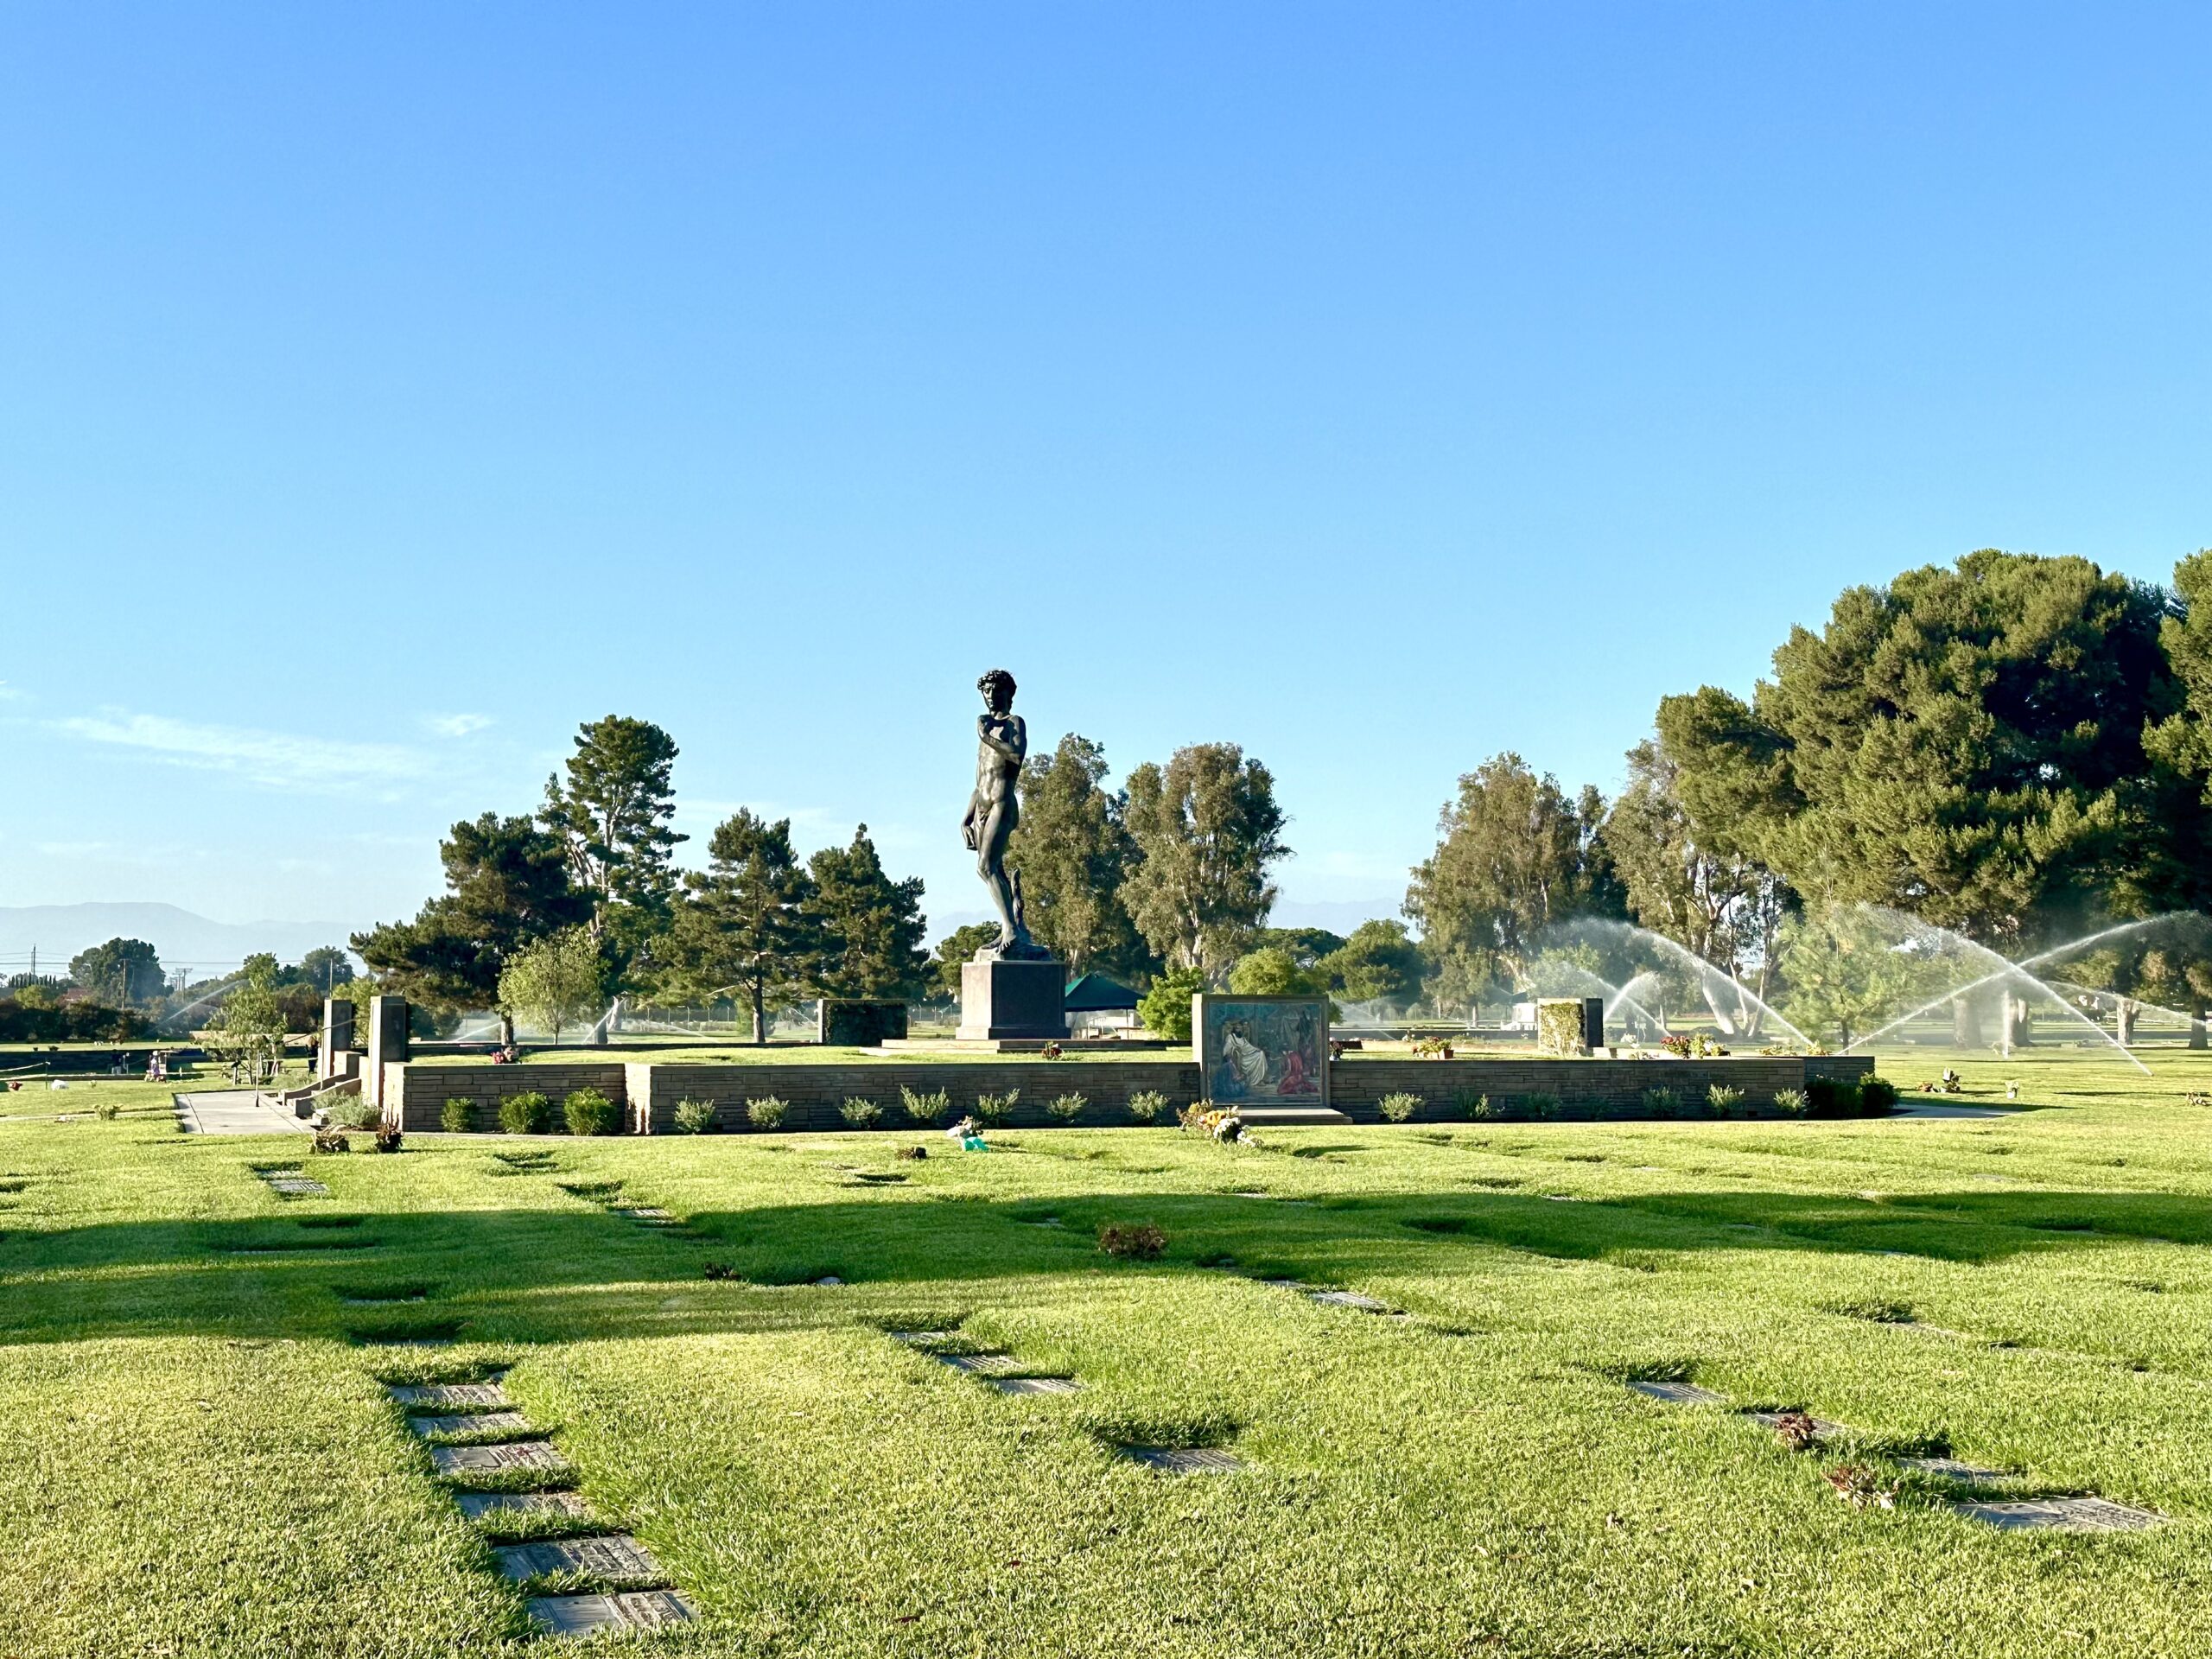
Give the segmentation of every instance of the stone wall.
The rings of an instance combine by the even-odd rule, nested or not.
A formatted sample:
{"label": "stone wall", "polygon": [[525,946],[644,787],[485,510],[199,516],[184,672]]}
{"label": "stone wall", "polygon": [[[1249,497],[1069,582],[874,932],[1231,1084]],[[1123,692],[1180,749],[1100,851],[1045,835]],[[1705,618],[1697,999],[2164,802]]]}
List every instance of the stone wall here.
{"label": "stone wall", "polygon": [[561,1102],[568,1093],[586,1087],[599,1088],[620,1107],[626,1102],[626,1073],[648,1068],[626,1066],[620,1062],[534,1065],[458,1065],[414,1061],[387,1063],[384,1073],[384,1115],[407,1133],[439,1131],[443,1107],[448,1097],[467,1099],[472,1107],[471,1130],[498,1132],[499,1103],[510,1096],[535,1090],[551,1100],[556,1126],[559,1126]]}
{"label": "stone wall", "polygon": [[[749,1132],[745,1103],[770,1094],[788,1103],[785,1130],[842,1130],[841,1107],[849,1097],[868,1098],[883,1109],[883,1127],[912,1130],[899,1107],[900,1087],[945,1090],[959,1112],[970,1109],[978,1092],[1020,1091],[1010,1124],[1031,1128],[1050,1123],[1043,1107],[1059,1094],[1082,1093],[1089,1102],[1082,1123],[1124,1124],[1129,1095],[1147,1089],[1167,1095],[1172,1112],[1197,1097],[1199,1069],[1188,1060],[1134,1059],[1109,1061],[688,1065],[622,1062],[512,1066],[393,1063],[384,1072],[387,1115],[409,1132],[437,1130],[448,1097],[471,1102],[473,1130],[497,1131],[499,1101],[528,1090],[544,1093],[556,1107],[574,1089],[597,1087],[622,1108],[632,1132],[669,1133],[678,1100],[703,1099],[716,1106],[719,1128]],[[1694,1107],[1714,1082],[1740,1089],[1748,1107],[1767,1108],[1780,1088],[1802,1089],[1809,1076],[1864,1077],[1874,1070],[1870,1057],[1620,1060],[1560,1058],[1345,1059],[1331,1066],[1331,1104],[1357,1122],[1379,1122],[1377,1103],[1388,1093],[1409,1092],[1423,1098],[1422,1120],[1464,1116],[1453,1096],[1487,1095],[1495,1108],[1511,1110],[1532,1095],[1554,1096],[1572,1116],[1642,1116],[1645,1089],[1670,1087],[1685,1107]]]}
{"label": "stone wall", "polygon": [[1781,1088],[1802,1090],[1808,1076],[1864,1077],[1874,1070],[1870,1056],[1840,1057],[1750,1057],[1704,1059],[1608,1060],[1571,1058],[1361,1059],[1339,1061],[1332,1066],[1330,1105],[1359,1122],[1380,1121],[1376,1104],[1387,1094],[1406,1092],[1421,1096],[1425,1103],[1416,1119],[1464,1117],[1453,1096],[1487,1095],[1495,1108],[1511,1108],[1531,1095],[1554,1096],[1570,1115],[1598,1116],[1643,1116],[1645,1089],[1669,1087],[1686,1107],[1702,1101],[1709,1086],[1717,1083],[1743,1090],[1745,1106],[1766,1108]]}
{"label": "stone wall", "polygon": [[901,1129],[913,1127],[899,1108],[902,1085],[924,1092],[944,1089],[958,1113],[971,1109],[976,1094],[1020,1091],[1010,1124],[1039,1127],[1050,1122],[1042,1108],[1058,1096],[1080,1092],[1089,1103],[1083,1122],[1126,1125],[1129,1095],[1149,1089],[1168,1095],[1172,1111],[1195,1098],[1199,1071],[1194,1064],[1170,1059],[1111,1062],[954,1063],[738,1065],[635,1065],[630,1067],[629,1099],[652,1134],[669,1132],[678,1100],[708,1100],[717,1108],[717,1127],[725,1130],[747,1129],[747,1101],[771,1095],[789,1103],[785,1129],[836,1130],[846,1128],[839,1110],[848,1098],[868,1098],[883,1109],[882,1124]]}

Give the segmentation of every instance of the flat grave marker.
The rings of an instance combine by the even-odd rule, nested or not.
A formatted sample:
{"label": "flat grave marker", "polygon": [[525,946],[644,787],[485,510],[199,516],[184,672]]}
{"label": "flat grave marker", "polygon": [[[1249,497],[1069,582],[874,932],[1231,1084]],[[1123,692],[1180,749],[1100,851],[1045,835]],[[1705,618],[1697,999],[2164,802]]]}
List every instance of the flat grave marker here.
{"label": "flat grave marker", "polygon": [[1020,1362],[1012,1356],[1002,1353],[969,1355],[946,1354],[936,1356],[943,1363],[967,1374],[985,1376],[1006,1373],[1018,1369]]}
{"label": "flat grave marker", "polygon": [[1065,1395],[1078,1391],[1080,1385],[1071,1377],[987,1377],[982,1379],[1001,1393],[1011,1395]]}
{"label": "flat grave marker", "polygon": [[582,1595],[530,1599],[526,1603],[527,1614],[551,1635],[582,1635],[602,1630],[657,1630],[691,1622],[698,1617],[696,1610],[682,1594],[672,1591],[649,1591],[612,1595]]}
{"label": "flat grave marker", "polygon": [[662,1568],[654,1556],[633,1536],[625,1534],[501,1547],[493,1551],[501,1573],[516,1582],[563,1573],[571,1573],[621,1580],[648,1580],[662,1577]]}
{"label": "flat grave marker", "polygon": [[1955,1514],[2004,1529],[2051,1529],[2080,1532],[2120,1532],[2142,1530],[2162,1524],[2162,1516],[2100,1498],[2091,1497],[2059,1497],[1984,1503],[1959,1503],[1949,1505]]}
{"label": "flat grave marker", "polygon": [[1179,1476],[1236,1472],[1245,1467],[1242,1461],[1230,1453],[1213,1448],[1184,1448],[1128,1444],[1116,1448],[1120,1456],[1164,1473]]}
{"label": "flat grave marker", "polygon": [[475,1446],[430,1447],[430,1452],[436,1471],[443,1476],[486,1472],[503,1472],[518,1470],[570,1472],[572,1465],[550,1441],[537,1440]]}
{"label": "flat grave marker", "polygon": [[462,1384],[401,1385],[390,1387],[391,1396],[400,1404],[439,1407],[479,1407],[505,1408],[512,1403],[498,1383]]}
{"label": "flat grave marker", "polygon": [[1630,1380],[1627,1384],[1630,1389],[1666,1403],[1681,1405],[1719,1404],[1724,1402],[1723,1395],[1687,1382],[1649,1380]]}

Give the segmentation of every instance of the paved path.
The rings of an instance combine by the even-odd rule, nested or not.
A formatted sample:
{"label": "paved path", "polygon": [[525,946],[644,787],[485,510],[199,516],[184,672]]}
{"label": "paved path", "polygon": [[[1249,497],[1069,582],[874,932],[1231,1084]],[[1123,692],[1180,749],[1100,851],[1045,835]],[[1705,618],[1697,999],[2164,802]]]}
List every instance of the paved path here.
{"label": "paved path", "polygon": [[245,1135],[311,1133],[308,1123],[262,1104],[256,1091],[239,1090],[176,1094],[173,1099],[182,1128],[190,1133]]}

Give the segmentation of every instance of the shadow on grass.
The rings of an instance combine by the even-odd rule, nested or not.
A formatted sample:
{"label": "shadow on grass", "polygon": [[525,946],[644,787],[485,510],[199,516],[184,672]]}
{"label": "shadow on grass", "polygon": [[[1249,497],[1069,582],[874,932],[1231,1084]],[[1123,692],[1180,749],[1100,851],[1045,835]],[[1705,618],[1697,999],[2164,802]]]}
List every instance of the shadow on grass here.
{"label": "shadow on grass", "polygon": [[[466,1339],[518,1342],[786,1329],[891,1317],[908,1285],[940,1306],[951,1287],[1033,1274],[1182,1273],[1218,1281],[1218,1266],[1341,1285],[1379,1275],[1465,1275],[1476,1252],[1508,1251],[1649,1271],[1669,1253],[1772,1251],[1906,1254],[1966,1263],[2143,1238],[2195,1244],[2212,1238],[2212,1200],[2108,1192],[1948,1192],[1890,1200],[1765,1192],[1673,1193],[1560,1203],[1523,1192],[1465,1192],[1348,1196],[1296,1205],[1220,1194],[1103,1193],[995,1200],[885,1187],[882,1196],[693,1215],[683,1230],[656,1230],[604,1211],[570,1209],[283,1216],[223,1223],[133,1223],[10,1233],[0,1240],[0,1342],[29,1343],[119,1336],[359,1338],[381,1325],[454,1323]],[[1119,1265],[1099,1254],[1095,1233],[1106,1222],[1154,1222],[1168,1234],[1167,1257],[1151,1266]],[[435,1294],[400,1309],[365,1306],[346,1298],[434,1286]]]}

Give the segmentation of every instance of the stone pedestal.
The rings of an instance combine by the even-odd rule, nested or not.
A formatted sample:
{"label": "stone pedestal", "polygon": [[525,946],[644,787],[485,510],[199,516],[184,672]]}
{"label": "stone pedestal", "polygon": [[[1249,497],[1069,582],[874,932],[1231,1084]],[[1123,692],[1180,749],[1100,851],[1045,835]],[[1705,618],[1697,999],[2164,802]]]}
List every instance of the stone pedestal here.
{"label": "stone pedestal", "polygon": [[1068,1033],[1063,1004],[1065,976],[1064,965],[1055,959],[969,961],[962,965],[961,1022],[957,1035],[961,1039],[1063,1038]]}

